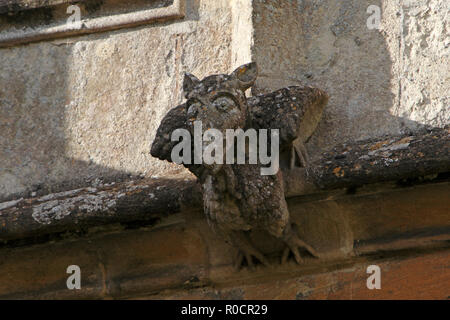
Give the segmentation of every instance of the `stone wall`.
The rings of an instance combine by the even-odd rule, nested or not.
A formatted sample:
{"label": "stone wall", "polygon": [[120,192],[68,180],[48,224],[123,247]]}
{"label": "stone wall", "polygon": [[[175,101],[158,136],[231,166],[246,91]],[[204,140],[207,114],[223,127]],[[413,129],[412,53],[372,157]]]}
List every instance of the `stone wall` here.
{"label": "stone wall", "polygon": [[[16,21],[0,12],[0,258],[0,298],[99,299],[124,298],[193,299],[443,299],[448,298],[450,226],[448,206],[450,159],[448,148],[449,128],[424,131],[411,137],[408,133],[425,125],[441,127],[449,124],[448,20],[449,4],[444,0],[403,1],[379,0],[101,0],[78,1],[85,19],[83,30],[72,30],[65,25],[67,0],[51,0],[38,11],[28,10]],[[252,59],[258,62],[261,74],[253,93],[265,92],[287,85],[314,85],[326,90],[332,97],[321,124],[307,147],[315,156],[308,169],[296,167],[283,173],[289,211],[300,237],[317,250],[320,260],[305,255],[305,263],[299,266],[292,261],[280,266],[283,243],[256,230],[249,235],[256,247],[267,256],[274,268],[235,271],[232,267],[235,250],[212,231],[205,220],[199,187],[183,168],[153,159],[148,153],[158,125],[168,110],[182,101],[183,72],[191,72],[200,77],[219,72],[228,72]],[[77,264],[82,270],[82,290],[67,290],[67,266]],[[367,266],[376,264],[382,269],[382,290],[367,289]],[[367,28],[368,7],[381,9],[379,30]],[[13,0],[17,3],[43,4],[40,0]],[[129,12],[119,19],[114,10]],[[102,19],[110,13],[119,20]],[[386,135],[364,142],[358,140]]]}
{"label": "stone wall", "polygon": [[[448,18],[450,4],[447,0],[411,1],[367,0],[327,0],[271,1],[253,0],[254,45],[252,53],[261,68],[261,76],[255,92],[264,92],[291,84],[318,86],[327,91],[331,97],[322,122],[312,141],[313,151],[350,140],[370,138],[386,134],[397,134],[426,125],[442,127],[450,121],[449,43]],[[372,6],[380,9],[380,28],[369,29],[368,24],[372,27],[376,14]]]}
{"label": "stone wall", "polygon": [[[183,100],[181,85],[184,71],[188,71],[202,77],[212,73],[227,72],[252,59],[258,62],[261,75],[253,93],[263,92],[289,85],[314,85],[326,90],[332,96],[323,119],[309,146],[310,152],[315,153],[343,141],[374,137],[386,134],[400,134],[423,125],[442,126],[449,123],[449,51],[448,20],[449,2],[445,0],[414,1],[356,0],[251,1],[247,0],[185,0],[185,18],[82,36],[44,41],[0,49],[0,201],[81,186],[96,184],[99,180],[114,180],[132,175],[169,178],[187,174],[182,168],[151,158],[149,149],[159,122],[168,110]],[[371,4],[381,8],[380,29],[369,30],[367,9]]]}
{"label": "stone wall", "polygon": [[45,192],[92,183],[96,179],[110,179],[130,175],[166,175],[175,174],[181,169],[156,160],[149,155],[150,146],[157,127],[161,119],[169,109],[182,101],[181,85],[184,72],[191,72],[201,77],[213,72],[228,72],[231,64],[231,32],[232,14],[229,1],[205,0],[186,1],[186,15],[184,19],[147,25],[140,27],[59,40],[54,40],[0,49],[0,199],[31,192]]}

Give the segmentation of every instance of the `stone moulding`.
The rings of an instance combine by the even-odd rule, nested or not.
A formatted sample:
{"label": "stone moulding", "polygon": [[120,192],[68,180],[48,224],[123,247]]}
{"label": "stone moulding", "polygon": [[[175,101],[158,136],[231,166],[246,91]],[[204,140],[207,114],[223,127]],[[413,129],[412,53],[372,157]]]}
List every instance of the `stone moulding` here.
{"label": "stone moulding", "polygon": [[[14,11],[33,9],[43,7],[53,6],[72,2],[69,0],[0,0],[0,14],[9,12]],[[77,2],[87,1],[85,0],[77,0]]]}
{"label": "stone moulding", "polygon": [[[204,218],[200,188],[190,176],[167,179],[159,178],[103,184],[49,194],[40,193],[0,203],[0,299],[52,299],[151,298],[209,297],[230,298],[229,291],[237,294],[234,298],[318,298],[348,297],[375,298],[374,294],[387,294],[389,298],[410,297],[447,298],[448,278],[449,251],[450,229],[448,206],[450,159],[449,152],[450,128],[432,130],[419,134],[355,142],[337,146],[312,163],[308,174],[303,168],[285,174],[296,178],[286,179],[288,204],[300,236],[310,242],[321,255],[321,260],[306,257],[304,266],[278,265],[282,242],[273,242],[257,232],[251,235],[260,249],[277,268],[259,268],[253,273],[232,271],[233,250],[213,233]],[[376,263],[383,271],[383,290],[366,290],[367,266]],[[71,263],[82,267],[82,290],[66,290],[67,267]],[[420,292],[413,291],[407,283],[420,283]],[[301,287],[292,289],[284,283],[302,283]]]}
{"label": "stone moulding", "polygon": [[[201,210],[201,192],[198,184],[191,178],[183,180],[161,179],[142,180],[108,184],[96,188],[88,187],[51,194],[40,194],[30,198],[11,199],[0,203],[0,241],[30,238],[77,229],[81,227],[91,227],[118,223],[139,222],[157,220],[185,210]],[[346,194],[357,188],[384,183],[396,183],[406,180],[434,183],[444,182],[443,189],[448,188],[448,174],[450,170],[450,158],[448,146],[450,139],[450,128],[432,130],[424,134],[412,136],[389,137],[363,142],[356,142],[338,146],[324,153],[322,158],[313,162],[307,174],[304,168],[296,168],[285,173],[286,198],[320,200],[322,195],[329,199],[340,190]]]}
{"label": "stone moulding", "polygon": [[0,48],[55,38],[57,38],[101,32],[137,26],[154,22],[172,20],[184,18],[185,14],[185,0],[174,0],[170,6],[161,8],[154,8],[135,12],[95,18],[81,21],[81,29],[69,24],[55,25],[47,27],[40,27],[35,29],[29,28],[22,30],[13,29],[9,31],[0,34]]}

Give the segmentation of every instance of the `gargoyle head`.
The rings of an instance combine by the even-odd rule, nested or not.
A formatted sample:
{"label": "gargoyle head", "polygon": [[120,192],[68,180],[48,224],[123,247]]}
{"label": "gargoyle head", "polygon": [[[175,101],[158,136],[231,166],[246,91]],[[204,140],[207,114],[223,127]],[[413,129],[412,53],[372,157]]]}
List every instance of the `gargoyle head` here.
{"label": "gargoyle head", "polygon": [[192,74],[186,74],[184,79],[183,88],[186,99],[187,124],[191,130],[195,121],[201,121],[203,130],[207,130],[213,128],[223,132],[227,129],[244,128],[247,117],[247,100],[245,96],[245,91],[253,85],[257,76],[257,68],[256,63],[249,63],[238,68],[229,75],[223,74],[209,76],[201,81]]}

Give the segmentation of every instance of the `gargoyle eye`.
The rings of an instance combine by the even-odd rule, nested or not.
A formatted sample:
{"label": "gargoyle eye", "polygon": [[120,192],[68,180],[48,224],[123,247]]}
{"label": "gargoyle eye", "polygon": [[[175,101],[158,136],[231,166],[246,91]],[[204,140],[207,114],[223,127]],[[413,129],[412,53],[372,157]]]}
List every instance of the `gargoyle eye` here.
{"label": "gargoyle eye", "polygon": [[225,111],[230,109],[231,108],[236,106],[236,102],[232,98],[224,96],[220,96],[217,98],[212,102],[213,106],[222,111]]}
{"label": "gargoyle eye", "polygon": [[187,113],[191,115],[193,115],[197,113],[199,109],[202,105],[201,102],[195,99],[190,99],[186,104]]}

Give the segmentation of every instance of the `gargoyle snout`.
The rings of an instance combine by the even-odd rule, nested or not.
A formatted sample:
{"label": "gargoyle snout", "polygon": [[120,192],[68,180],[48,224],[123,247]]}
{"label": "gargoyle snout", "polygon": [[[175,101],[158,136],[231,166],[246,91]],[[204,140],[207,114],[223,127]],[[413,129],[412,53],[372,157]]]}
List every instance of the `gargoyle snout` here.
{"label": "gargoyle snout", "polygon": [[150,153],[152,156],[157,158],[160,153],[162,144],[157,141],[157,139],[156,138],[152,144],[151,148]]}

